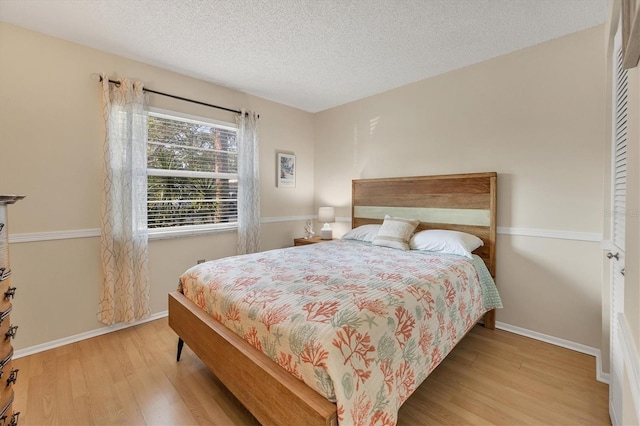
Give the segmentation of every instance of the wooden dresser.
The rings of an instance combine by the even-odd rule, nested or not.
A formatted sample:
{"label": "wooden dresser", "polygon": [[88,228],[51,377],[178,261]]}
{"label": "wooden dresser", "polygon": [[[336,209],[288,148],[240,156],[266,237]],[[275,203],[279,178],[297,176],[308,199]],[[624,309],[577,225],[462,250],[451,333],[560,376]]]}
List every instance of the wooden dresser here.
{"label": "wooden dresser", "polygon": [[25,197],[24,196],[8,195],[0,194],[0,426],[13,426],[18,424],[19,412],[14,412],[13,407],[14,394],[13,386],[16,382],[19,370],[12,367],[12,359],[13,353],[12,340],[15,336],[18,326],[11,324],[10,316],[12,309],[12,301],[17,287],[12,287],[8,237],[8,206]]}

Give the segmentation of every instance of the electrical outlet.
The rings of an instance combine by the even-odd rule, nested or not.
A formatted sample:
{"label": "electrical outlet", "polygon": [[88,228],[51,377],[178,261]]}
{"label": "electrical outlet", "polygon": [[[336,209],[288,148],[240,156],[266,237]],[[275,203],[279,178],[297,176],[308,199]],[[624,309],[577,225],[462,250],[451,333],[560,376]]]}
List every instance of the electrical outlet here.
{"label": "electrical outlet", "polygon": [[197,264],[200,264],[205,262],[205,259],[199,259],[201,260],[197,260]]}

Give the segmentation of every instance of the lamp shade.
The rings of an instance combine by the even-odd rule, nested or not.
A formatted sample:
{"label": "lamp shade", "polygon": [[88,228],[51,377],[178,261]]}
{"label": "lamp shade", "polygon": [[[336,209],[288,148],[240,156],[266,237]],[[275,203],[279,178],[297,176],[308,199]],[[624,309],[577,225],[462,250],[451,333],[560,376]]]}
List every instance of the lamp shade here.
{"label": "lamp shade", "polygon": [[321,223],[331,223],[335,222],[335,208],[333,207],[320,207],[318,213],[318,221]]}

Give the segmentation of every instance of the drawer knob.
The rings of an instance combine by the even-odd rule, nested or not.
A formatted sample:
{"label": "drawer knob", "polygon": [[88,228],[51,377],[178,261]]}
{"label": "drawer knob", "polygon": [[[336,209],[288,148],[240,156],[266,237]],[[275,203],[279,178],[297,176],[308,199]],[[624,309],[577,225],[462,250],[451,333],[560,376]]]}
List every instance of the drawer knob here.
{"label": "drawer knob", "polygon": [[13,338],[15,338],[17,332],[18,326],[10,326],[8,330],[5,334],[5,341],[7,341]]}
{"label": "drawer knob", "polygon": [[15,384],[17,380],[19,369],[12,369],[9,377],[6,381],[7,385],[6,384],[7,388],[11,383]]}
{"label": "drawer knob", "polygon": [[[17,412],[13,414],[12,413],[11,419],[8,424],[7,421],[8,416],[4,413],[0,418],[0,426],[17,426],[20,413],[21,412]],[[4,409],[8,408],[8,406]]]}
{"label": "drawer knob", "polygon": [[5,300],[13,299],[15,295],[16,289],[16,287],[9,287],[5,293],[4,292],[5,298],[4,296]]}
{"label": "drawer knob", "polygon": [[20,412],[17,412],[13,414],[10,421],[9,426],[17,426],[18,424],[18,423]]}
{"label": "drawer knob", "polygon": [[611,252],[608,252],[606,256],[609,259],[611,259],[616,258],[614,259],[619,260],[619,253],[612,254]]}

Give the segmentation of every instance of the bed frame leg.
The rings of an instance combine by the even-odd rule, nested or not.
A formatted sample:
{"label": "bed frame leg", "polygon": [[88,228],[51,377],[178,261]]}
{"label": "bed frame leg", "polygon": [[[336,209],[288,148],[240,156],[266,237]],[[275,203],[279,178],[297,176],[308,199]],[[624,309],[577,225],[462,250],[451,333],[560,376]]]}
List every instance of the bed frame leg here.
{"label": "bed frame leg", "polygon": [[484,320],[484,327],[488,329],[494,330],[495,328],[496,318],[495,313],[495,309],[493,309],[485,313]]}
{"label": "bed frame leg", "polygon": [[184,341],[179,337],[178,339],[177,348],[177,362],[180,361],[181,353],[184,345]]}

